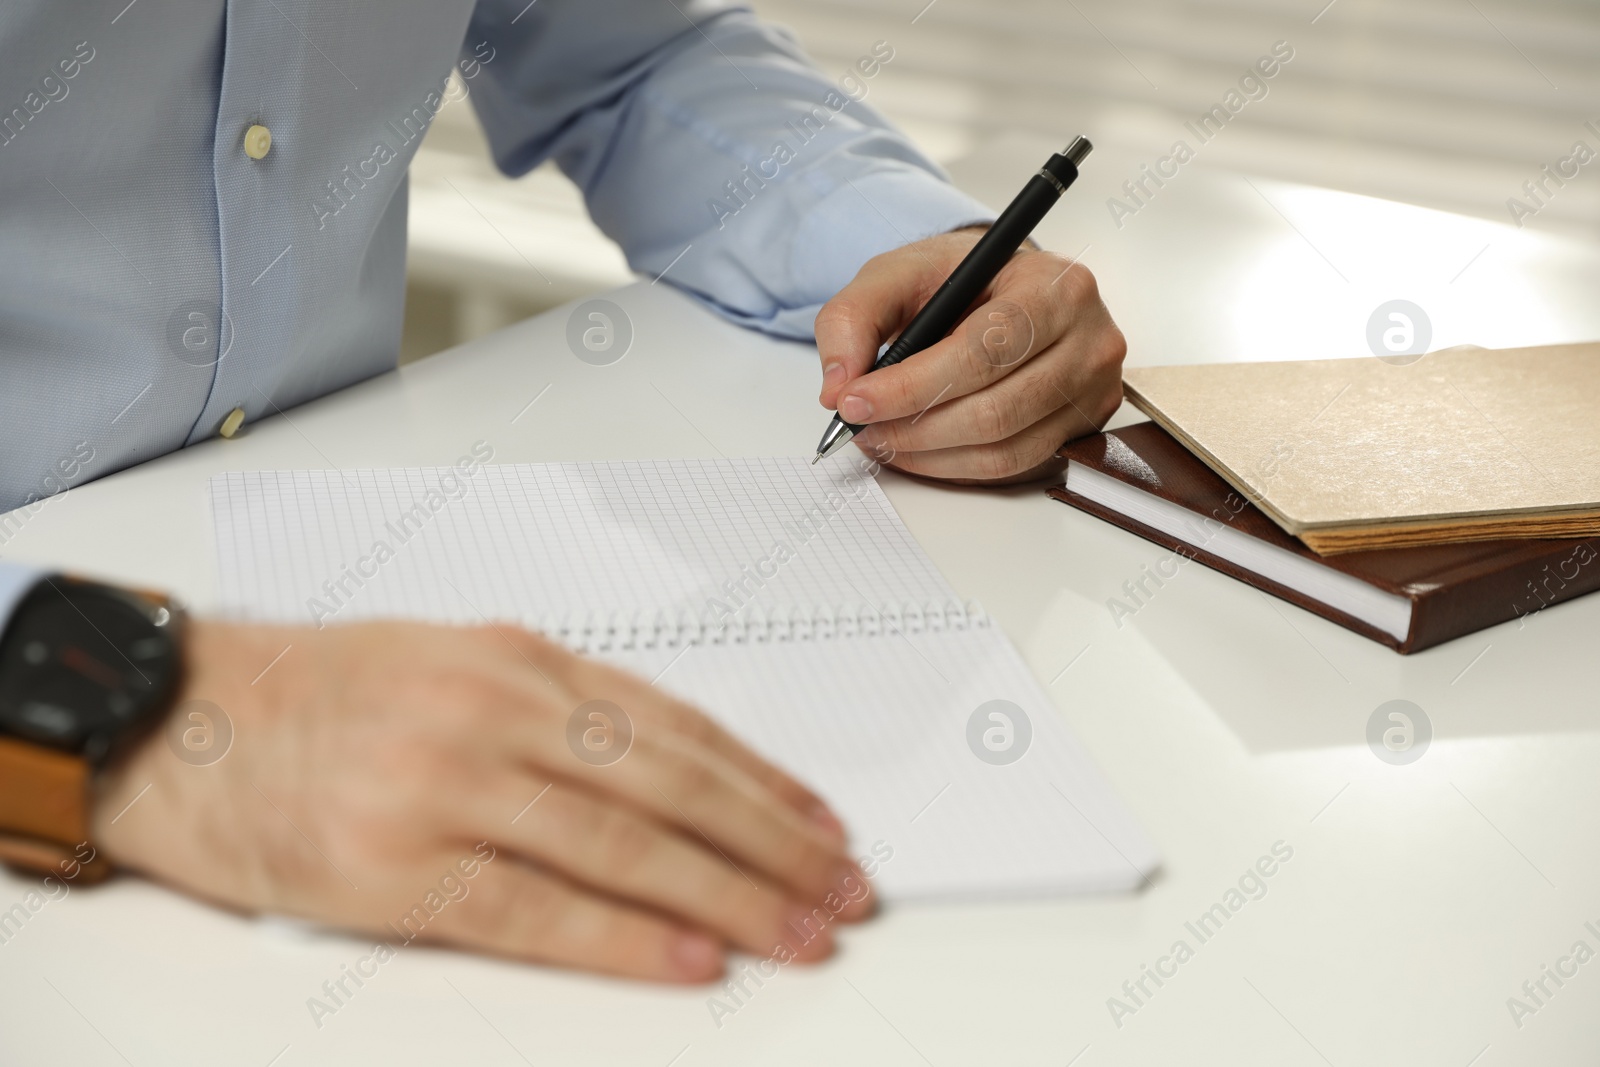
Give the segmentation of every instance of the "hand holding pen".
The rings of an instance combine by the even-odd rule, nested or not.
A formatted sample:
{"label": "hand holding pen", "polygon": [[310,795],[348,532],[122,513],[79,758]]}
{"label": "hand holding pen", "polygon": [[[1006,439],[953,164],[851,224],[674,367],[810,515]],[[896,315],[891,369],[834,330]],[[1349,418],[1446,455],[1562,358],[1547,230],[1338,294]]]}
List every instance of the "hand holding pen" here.
{"label": "hand holding pen", "polygon": [[[1094,278],[1084,266],[1057,254],[1018,248],[1074,178],[1091,146],[1079,137],[1065,151],[1052,157],[987,232],[959,231],[916,242],[873,259],[818,314],[815,333],[824,370],[821,404],[840,413],[817,452],[832,452],[852,438],[877,459],[906,472],[962,482],[1011,482],[1036,477],[1058,466],[1053,454],[1063,442],[1101,427],[1121,402],[1120,368],[1127,345],[1101,301]],[[879,360],[879,350],[891,337],[898,339]]]}

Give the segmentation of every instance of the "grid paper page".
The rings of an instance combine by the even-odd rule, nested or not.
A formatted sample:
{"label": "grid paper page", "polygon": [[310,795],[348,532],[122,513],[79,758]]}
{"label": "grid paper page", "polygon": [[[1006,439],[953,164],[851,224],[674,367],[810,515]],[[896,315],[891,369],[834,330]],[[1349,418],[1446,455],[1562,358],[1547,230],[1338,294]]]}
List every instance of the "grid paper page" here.
{"label": "grid paper page", "polygon": [[815,465],[787,458],[497,465],[457,468],[229,472],[211,479],[223,610],[255,619],[308,623],[405,616],[455,622],[508,620],[539,628],[599,612],[630,620],[716,611],[833,609],[851,605],[943,605],[956,597],[901,522],[876,482],[845,461]]}
{"label": "grid paper page", "polygon": [[[885,899],[988,898],[1131,890],[1141,884],[1159,863],[1155,850],[1088,758],[1005,635],[986,627],[963,632],[866,636],[845,640],[691,647],[673,662],[671,649],[612,653],[603,658],[651,678],[664,670],[657,684],[698,705],[747,743],[816,789],[845,820],[858,855],[880,842],[894,851],[874,880]],[[998,766],[982,761],[968,747],[968,718],[992,699],[1011,701],[1025,714],[1033,733],[1019,760]]]}
{"label": "grid paper page", "polygon": [[[453,623],[499,618],[545,629],[550,618],[605,615],[622,626],[718,600],[739,610],[840,609],[853,605],[949,605],[955,597],[875,484],[842,462],[812,467],[799,459],[484,465],[465,475],[455,468],[230,473],[211,480],[224,607],[244,616],[314,624],[390,615]],[[879,887],[889,898],[998,896],[1125,890],[1140,884],[1157,863],[1155,852],[1093,767],[1004,634],[979,621],[955,630],[882,627],[884,632],[826,639],[713,643],[608,651],[604,657],[694,701],[748,743],[813,784],[834,803],[863,850],[881,842],[895,854],[880,866]],[[968,727],[975,712],[994,699],[1012,702],[1031,726],[1032,738],[1018,761],[996,766],[977,756]]]}

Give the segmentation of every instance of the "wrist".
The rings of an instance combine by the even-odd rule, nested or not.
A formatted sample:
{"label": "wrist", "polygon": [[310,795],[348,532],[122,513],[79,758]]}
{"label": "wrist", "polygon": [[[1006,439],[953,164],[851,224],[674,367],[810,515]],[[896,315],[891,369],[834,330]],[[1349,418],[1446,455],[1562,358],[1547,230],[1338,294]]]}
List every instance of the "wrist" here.
{"label": "wrist", "polygon": [[194,820],[216,815],[207,799],[217,765],[233,756],[237,732],[255,723],[270,704],[272,694],[262,671],[283,646],[272,644],[264,628],[193,619],[183,633],[184,676],[172,702],[146,736],[100,770],[94,779],[91,814],[92,837],[118,866],[144,868],[153,843],[149,838],[185,832]]}

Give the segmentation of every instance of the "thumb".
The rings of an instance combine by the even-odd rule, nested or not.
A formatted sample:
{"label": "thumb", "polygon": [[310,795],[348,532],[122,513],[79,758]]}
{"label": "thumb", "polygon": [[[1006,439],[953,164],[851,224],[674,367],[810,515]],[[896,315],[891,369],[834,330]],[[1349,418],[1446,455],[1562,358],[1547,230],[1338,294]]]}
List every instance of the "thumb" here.
{"label": "thumb", "polygon": [[882,345],[903,327],[920,305],[919,296],[936,288],[944,279],[932,261],[919,249],[909,246],[870,260],[854,279],[821,308],[813,328],[824,374],[819,400],[824,407],[836,411],[840,391],[851,381],[870,370]]}

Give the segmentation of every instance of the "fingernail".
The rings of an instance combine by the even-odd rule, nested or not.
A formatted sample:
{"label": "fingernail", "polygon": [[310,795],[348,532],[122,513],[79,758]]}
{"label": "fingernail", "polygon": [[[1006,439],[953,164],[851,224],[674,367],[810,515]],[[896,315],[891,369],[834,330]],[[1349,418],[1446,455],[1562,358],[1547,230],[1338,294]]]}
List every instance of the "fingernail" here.
{"label": "fingernail", "polygon": [[849,395],[842,401],[839,413],[848,422],[860,424],[870,420],[873,413],[873,408],[870,402],[864,398],[856,395]]}
{"label": "fingernail", "polygon": [[831,885],[837,890],[847,895],[859,889],[865,882],[864,877],[857,866],[853,864],[846,864],[836,869]]}
{"label": "fingernail", "polygon": [[876,911],[876,904],[873,898],[871,884],[856,865],[849,865],[839,869],[834,876],[833,887],[848,902],[843,909],[845,917],[852,919],[864,918]]}
{"label": "fingernail", "polygon": [[819,801],[811,807],[809,814],[812,821],[820,827],[833,838],[841,843],[846,839],[846,830],[843,824],[825,804]]}
{"label": "fingernail", "polygon": [[842,384],[846,379],[846,372],[842,364],[835,362],[830,362],[824,367],[823,388],[830,388]]}
{"label": "fingernail", "polygon": [[703,934],[688,932],[678,933],[669,949],[669,961],[680,976],[690,979],[708,979],[720,973],[723,969],[722,950],[719,944]]}

